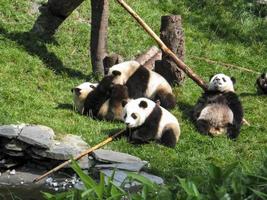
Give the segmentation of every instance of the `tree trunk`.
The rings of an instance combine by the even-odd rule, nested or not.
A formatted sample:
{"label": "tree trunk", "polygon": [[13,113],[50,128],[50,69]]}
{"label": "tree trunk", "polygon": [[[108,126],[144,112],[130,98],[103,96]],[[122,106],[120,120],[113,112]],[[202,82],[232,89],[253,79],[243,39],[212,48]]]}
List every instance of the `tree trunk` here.
{"label": "tree trunk", "polygon": [[[181,16],[179,15],[175,15],[171,16],[162,16],[161,21],[160,37],[161,39],[166,45],[180,60],[184,61],[185,49],[184,38],[184,34],[182,29]],[[157,61],[155,65],[155,71],[162,75],[171,85],[180,84],[182,83],[185,77],[185,76],[184,72],[180,69],[178,67],[173,60],[169,55],[163,52],[162,55],[162,59],[161,61]]]}
{"label": "tree trunk", "polygon": [[91,38],[90,45],[91,59],[93,70],[94,73],[103,75],[104,73],[104,66],[103,61],[107,54],[107,44],[108,30],[107,32],[108,26],[108,19],[109,9],[108,0],[91,0],[92,15],[91,17],[92,21],[91,28]]}
{"label": "tree trunk", "polygon": [[43,5],[39,9],[41,13],[35,22],[31,30],[31,32],[39,34],[46,37],[51,38],[54,34],[58,28],[63,22],[83,1],[84,0],[48,0],[47,4]]}

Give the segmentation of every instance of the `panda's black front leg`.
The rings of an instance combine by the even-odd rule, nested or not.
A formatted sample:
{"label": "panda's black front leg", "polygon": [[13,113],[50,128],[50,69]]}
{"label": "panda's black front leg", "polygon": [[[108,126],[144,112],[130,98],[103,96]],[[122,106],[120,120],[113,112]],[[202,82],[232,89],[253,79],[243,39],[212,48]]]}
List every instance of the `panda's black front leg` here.
{"label": "panda's black front leg", "polygon": [[130,128],[129,136],[128,138],[130,143],[137,144],[143,144],[148,143],[152,138],[153,140],[153,136],[148,132],[144,132],[145,130],[141,128],[142,129],[138,128],[140,129],[132,130]]}

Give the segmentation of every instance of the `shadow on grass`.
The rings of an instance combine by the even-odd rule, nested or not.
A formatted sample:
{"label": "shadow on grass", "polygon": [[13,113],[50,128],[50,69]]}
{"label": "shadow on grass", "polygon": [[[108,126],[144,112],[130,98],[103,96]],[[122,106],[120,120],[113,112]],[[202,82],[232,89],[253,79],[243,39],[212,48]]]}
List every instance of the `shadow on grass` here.
{"label": "shadow on grass", "polygon": [[55,108],[58,109],[69,110],[73,111],[74,109],[72,104],[64,103],[59,103],[57,107]]}
{"label": "shadow on grass", "polygon": [[63,65],[62,61],[54,54],[56,53],[51,52],[47,49],[46,44],[51,43],[55,43],[56,45],[56,41],[52,39],[46,39],[32,32],[9,32],[2,27],[0,25],[0,35],[1,35],[6,38],[15,42],[23,47],[30,55],[34,56],[38,56],[39,58],[46,66],[48,68],[55,72],[55,74],[66,74],[70,77],[75,78],[85,79],[88,78],[86,75],[79,71],[74,69],[69,68]]}
{"label": "shadow on grass", "polygon": [[177,106],[182,112],[182,118],[186,120],[188,120],[192,122],[193,122],[193,111],[194,105],[191,105],[185,102],[179,102],[178,104],[177,102]]}

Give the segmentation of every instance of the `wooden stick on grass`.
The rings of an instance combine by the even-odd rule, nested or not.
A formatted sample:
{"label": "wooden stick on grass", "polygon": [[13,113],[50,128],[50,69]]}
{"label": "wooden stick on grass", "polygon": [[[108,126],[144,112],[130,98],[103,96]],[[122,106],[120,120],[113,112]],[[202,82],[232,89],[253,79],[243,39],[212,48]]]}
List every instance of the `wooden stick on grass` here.
{"label": "wooden stick on grass", "polygon": [[161,48],[163,52],[170,56],[180,69],[182,70],[205,91],[207,90],[207,86],[203,80],[196,74],[195,74],[193,70],[192,70],[182,61],[170,50],[158,36],[148,25],[144,22],[132,8],[123,1],[125,0],[117,0],[118,3],[135,19],[145,30],[158,44],[160,48]]}
{"label": "wooden stick on grass", "polygon": [[[121,130],[112,136],[108,137],[108,138],[100,143],[89,149],[88,149],[80,154],[73,158],[73,160],[78,160],[92,152],[97,149],[105,145],[110,142],[119,135],[123,133],[124,130]],[[71,163],[72,159],[69,159],[51,170],[42,175],[38,177],[33,180],[34,183],[39,181],[52,173],[53,173],[59,170],[65,166]]]}

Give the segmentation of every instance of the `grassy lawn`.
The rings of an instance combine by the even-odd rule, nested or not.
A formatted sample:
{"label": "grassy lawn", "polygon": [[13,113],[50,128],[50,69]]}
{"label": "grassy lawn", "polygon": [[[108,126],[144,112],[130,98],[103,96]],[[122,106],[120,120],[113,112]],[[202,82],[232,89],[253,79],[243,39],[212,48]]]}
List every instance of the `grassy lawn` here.
{"label": "grassy lawn", "polygon": [[[174,88],[177,99],[177,107],[171,112],[177,117],[181,127],[181,137],[175,149],[170,149],[155,143],[136,147],[130,144],[124,139],[110,143],[104,148],[130,153],[150,162],[150,167],[152,172],[165,178],[171,183],[175,182],[174,176],[188,177],[196,175],[206,176],[208,163],[214,162],[221,167],[236,161],[241,162],[247,172],[252,172],[258,169],[262,164],[264,151],[267,147],[266,96],[261,96],[256,93],[255,81],[258,75],[236,69],[228,68],[218,65],[211,65],[201,61],[195,60],[190,56],[200,56],[249,68],[260,73],[267,67],[267,20],[256,16],[249,5],[240,0],[230,2],[226,5],[219,1],[207,1],[205,6],[198,1],[158,0],[143,1],[139,0],[127,1],[158,34],[161,15],[176,14],[182,14],[186,39],[186,63],[202,77],[206,80],[213,74],[222,72],[235,77],[237,81],[236,88],[244,107],[245,117],[252,126],[243,126],[238,141],[231,141],[225,137],[211,138],[200,135],[196,130],[189,117],[189,113],[202,91],[193,81],[187,78],[183,86]],[[57,135],[69,133],[80,135],[92,146],[102,141],[111,130],[122,128],[124,124],[92,120],[73,111],[70,88],[86,80],[93,81],[91,71],[90,56],[88,52],[90,29],[90,2],[86,1],[65,21],[56,34],[54,41],[45,43],[27,34],[39,14],[35,12],[33,4],[41,0],[22,1],[12,0],[0,0],[0,124],[23,123],[42,124],[53,128]],[[149,47],[155,43],[129,16],[115,1],[110,1],[109,51],[119,53],[129,60]]]}

